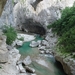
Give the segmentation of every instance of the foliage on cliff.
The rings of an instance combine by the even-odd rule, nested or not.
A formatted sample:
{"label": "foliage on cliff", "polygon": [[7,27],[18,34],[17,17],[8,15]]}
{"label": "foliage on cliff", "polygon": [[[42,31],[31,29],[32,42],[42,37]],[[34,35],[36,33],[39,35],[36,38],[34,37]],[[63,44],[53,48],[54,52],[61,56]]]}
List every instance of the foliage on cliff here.
{"label": "foliage on cliff", "polygon": [[11,45],[14,40],[16,39],[17,35],[17,34],[13,27],[9,26],[5,26],[3,31],[6,36],[7,36],[6,43],[10,45]]}
{"label": "foliage on cliff", "polygon": [[60,38],[58,40],[58,46],[59,50],[66,52],[70,52],[68,53],[73,52],[75,52],[75,7],[74,6],[72,7],[66,7],[62,12],[61,18],[57,20],[57,21],[52,24],[48,26],[48,28],[52,28],[52,31],[56,33],[56,34],[60,36]]}

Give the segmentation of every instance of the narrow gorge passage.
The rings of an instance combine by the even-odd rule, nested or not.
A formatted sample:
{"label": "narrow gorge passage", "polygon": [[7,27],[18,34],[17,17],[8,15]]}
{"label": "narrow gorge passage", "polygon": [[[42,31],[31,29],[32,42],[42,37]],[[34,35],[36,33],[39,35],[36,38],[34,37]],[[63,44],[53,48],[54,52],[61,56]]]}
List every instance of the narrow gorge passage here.
{"label": "narrow gorge passage", "polygon": [[[33,67],[36,70],[37,75],[66,75],[65,72],[63,71],[64,70],[58,67],[58,65],[56,64],[56,62],[54,58],[52,55],[39,55],[39,51],[38,48],[32,48],[29,45],[30,44],[30,41],[29,42],[26,42],[22,45],[23,46],[18,48],[20,52],[21,55],[21,59],[24,59],[27,56],[29,55],[33,61],[32,63],[30,66]],[[42,38],[41,37],[38,37],[35,40],[42,40]],[[44,66],[44,65],[40,65],[44,63],[45,65],[48,65],[48,67]],[[33,60],[36,60],[38,58],[37,62]],[[38,63],[38,62],[40,62]],[[40,64],[39,64],[40,63]]]}

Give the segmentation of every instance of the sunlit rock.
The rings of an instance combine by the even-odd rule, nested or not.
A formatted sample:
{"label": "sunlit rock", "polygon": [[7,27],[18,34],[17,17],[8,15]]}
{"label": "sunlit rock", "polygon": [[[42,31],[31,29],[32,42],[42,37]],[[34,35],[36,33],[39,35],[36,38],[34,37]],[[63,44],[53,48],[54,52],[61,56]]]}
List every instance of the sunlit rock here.
{"label": "sunlit rock", "polygon": [[23,60],[23,64],[26,65],[30,65],[32,62],[30,56],[28,56]]}
{"label": "sunlit rock", "polygon": [[22,64],[19,64],[18,67],[19,67],[20,73],[26,73],[25,69],[23,68]]}
{"label": "sunlit rock", "polygon": [[30,47],[36,47],[40,44],[38,42],[34,41],[33,41],[30,43]]}

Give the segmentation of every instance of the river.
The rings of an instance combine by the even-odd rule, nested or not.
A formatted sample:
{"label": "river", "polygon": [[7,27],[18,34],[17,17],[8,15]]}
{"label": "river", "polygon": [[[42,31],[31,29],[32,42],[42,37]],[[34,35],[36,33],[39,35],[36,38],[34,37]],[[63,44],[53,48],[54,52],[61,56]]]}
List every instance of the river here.
{"label": "river", "polygon": [[[64,71],[63,70],[62,66],[58,63],[52,55],[46,55],[42,54],[44,55],[39,54],[39,52],[38,48],[31,48],[29,45],[31,41],[27,42],[26,42],[22,45],[23,46],[18,48],[21,55],[21,59],[23,59],[27,56],[29,55],[30,56],[32,60],[32,64],[30,66],[34,68],[36,71],[37,75],[66,75]],[[42,38],[40,37],[38,37],[34,40],[42,40]]]}

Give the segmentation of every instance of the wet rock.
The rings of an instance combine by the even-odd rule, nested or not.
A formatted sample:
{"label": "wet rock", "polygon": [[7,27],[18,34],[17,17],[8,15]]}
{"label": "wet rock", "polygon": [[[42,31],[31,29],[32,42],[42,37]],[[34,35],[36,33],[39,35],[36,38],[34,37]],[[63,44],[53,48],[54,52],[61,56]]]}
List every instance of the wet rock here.
{"label": "wet rock", "polygon": [[26,70],[31,73],[34,73],[35,71],[35,69],[28,66],[25,66]]}
{"label": "wet rock", "polygon": [[38,42],[34,41],[33,41],[30,43],[30,47],[36,47],[40,44]]}
{"label": "wet rock", "polygon": [[28,56],[23,60],[23,64],[26,65],[30,65],[32,62],[30,56]]}

